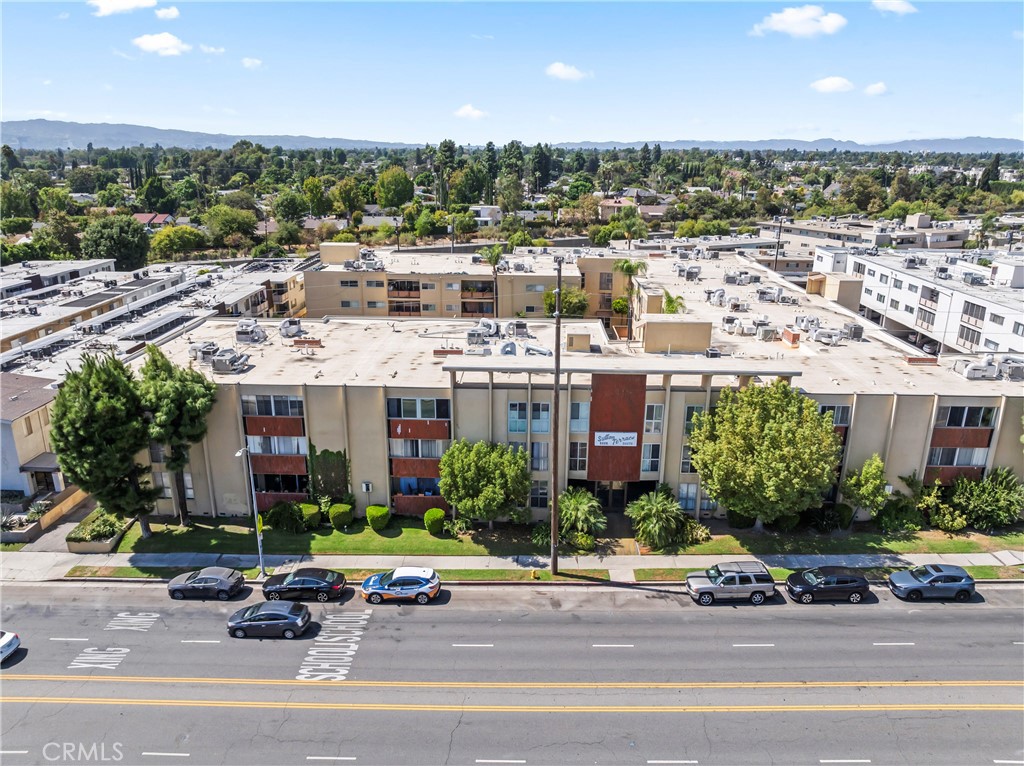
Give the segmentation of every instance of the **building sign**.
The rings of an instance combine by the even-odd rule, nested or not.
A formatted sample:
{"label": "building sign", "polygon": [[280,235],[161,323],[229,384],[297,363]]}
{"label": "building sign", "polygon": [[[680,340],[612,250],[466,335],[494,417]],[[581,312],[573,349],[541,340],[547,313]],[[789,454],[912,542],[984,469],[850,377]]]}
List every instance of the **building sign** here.
{"label": "building sign", "polygon": [[637,447],[637,432],[595,432],[595,447]]}

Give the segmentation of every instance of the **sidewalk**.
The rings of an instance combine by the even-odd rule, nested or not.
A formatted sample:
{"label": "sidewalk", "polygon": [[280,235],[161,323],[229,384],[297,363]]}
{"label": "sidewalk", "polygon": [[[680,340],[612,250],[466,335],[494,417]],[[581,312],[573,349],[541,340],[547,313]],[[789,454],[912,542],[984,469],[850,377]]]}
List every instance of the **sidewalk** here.
{"label": "sidewalk", "polygon": [[[766,555],[688,555],[563,556],[559,558],[559,570],[592,569],[608,570],[612,582],[629,583],[636,582],[635,572],[639,569],[703,569],[724,561],[759,560],[769,567],[796,569],[829,565],[859,568],[874,567],[908,567],[928,563],[942,563],[963,566],[1009,566],[1024,567],[1024,551],[1000,551],[995,553],[933,554]],[[0,553],[0,582],[35,582],[59,580],[74,566],[111,567],[125,566],[198,568],[215,565],[237,568],[258,567],[258,556],[207,553],[127,554],[77,554],[55,551],[22,551]],[[266,555],[264,564],[277,572],[290,571],[302,565],[341,569],[386,570],[400,566],[420,566],[444,570],[492,570],[547,569],[551,560],[545,556],[490,557],[471,556]]]}

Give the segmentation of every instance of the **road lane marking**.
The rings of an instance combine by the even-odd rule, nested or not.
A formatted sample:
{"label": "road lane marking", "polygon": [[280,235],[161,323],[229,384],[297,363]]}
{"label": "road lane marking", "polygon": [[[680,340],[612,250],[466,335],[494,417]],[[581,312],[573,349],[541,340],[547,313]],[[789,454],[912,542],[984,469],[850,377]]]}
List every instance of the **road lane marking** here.
{"label": "road lane marking", "polygon": [[872,644],[875,646],[913,646],[916,644],[913,642],[876,642]]}
{"label": "road lane marking", "polygon": [[181,643],[200,644],[218,644],[222,642],[219,640],[181,640]]}
{"label": "road lane marking", "polygon": [[60,637],[50,637],[49,640],[54,641],[88,641],[88,638],[82,638]]}
{"label": "road lane marking", "polygon": [[1015,645],[1024,645],[1024,641],[1016,641],[1012,643]]}
{"label": "road lane marking", "polygon": [[526,760],[506,759],[476,759],[475,763],[484,764],[525,764]]}
{"label": "road lane marking", "polygon": [[591,648],[634,648],[634,644],[593,644]]}
{"label": "road lane marking", "polygon": [[[27,750],[0,750],[0,755],[26,754],[30,751]],[[998,760],[996,763],[1000,763]]]}
{"label": "road lane marking", "polygon": [[146,756],[169,757],[190,757],[190,753],[181,753],[159,752],[145,752],[145,751],[140,754]]}
{"label": "road lane marking", "polygon": [[[348,686],[382,688],[565,689],[708,689],[845,688],[1018,687],[1024,687],[1024,680],[839,681],[770,681],[728,682],[470,682],[445,681],[345,681]],[[4,681],[69,681],[77,685],[89,682],[109,683],[198,684],[279,686],[337,686],[333,683],[308,681],[300,683],[290,679],[259,679],[212,677],[104,676],[88,676],[45,674],[17,674],[3,673]]]}
{"label": "road lane marking", "polygon": [[765,647],[773,647],[776,645],[773,643],[759,643],[757,644],[733,644],[732,646],[735,648],[742,648]]}
{"label": "road lane marking", "polygon": [[993,763],[996,764],[1024,764],[1024,760],[994,760]]}
{"label": "road lane marking", "polygon": [[647,764],[698,764],[699,762],[695,760],[647,760]]}
{"label": "road lane marking", "polygon": [[463,644],[452,644],[451,647],[472,648],[493,648],[494,644]]}
{"label": "road lane marking", "polygon": [[1006,703],[950,704],[945,703],[871,704],[750,705],[628,706],[522,705],[465,705],[376,703],[304,702],[284,700],[269,701],[247,700],[210,700],[80,697],[5,696],[4,701],[9,704],[37,704],[176,707],[290,710],[325,710],[406,712],[579,713],[589,714],[594,713],[759,713],[960,711],[983,712],[1024,712],[1024,703]]}
{"label": "road lane marking", "polygon": [[348,756],[306,756],[306,760],[315,760],[338,761],[352,761],[356,760],[356,757]]}
{"label": "road lane marking", "polygon": [[864,759],[823,759],[818,762],[824,764],[870,764],[872,760]]}

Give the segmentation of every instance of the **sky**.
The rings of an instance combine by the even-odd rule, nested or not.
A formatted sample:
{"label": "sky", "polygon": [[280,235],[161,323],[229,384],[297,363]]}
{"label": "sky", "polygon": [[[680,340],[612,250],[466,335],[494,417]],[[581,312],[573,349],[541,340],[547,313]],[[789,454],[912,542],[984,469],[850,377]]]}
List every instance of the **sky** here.
{"label": "sky", "polygon": [[1024,2],[870,0],[842,3],[642,2],[206,2],[202,0],[91,0],[73,3],[4,0],[0,4],[3,120],[47,119],[131,124],[226,134],[280,134],[434,144],[448,137],[461,144],[536,142],[797,139],[829,138],[874,143],[906,139],[981,136],[1019,138],[1024,134]]}

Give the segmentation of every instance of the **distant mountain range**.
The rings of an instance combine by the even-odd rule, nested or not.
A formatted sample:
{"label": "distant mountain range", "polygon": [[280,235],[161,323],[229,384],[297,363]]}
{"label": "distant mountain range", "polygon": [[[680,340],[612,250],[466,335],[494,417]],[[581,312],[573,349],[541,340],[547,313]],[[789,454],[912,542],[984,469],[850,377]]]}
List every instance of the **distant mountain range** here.
{"label": "distant mountain range", "polygon": [[[379,141],[285,135],[237,135],[215,134],[124,124],[92,124],[36,119],[0,122],[1,140],[15,149],[85,149],[90,142],[96,147],[116,148],[158,144],[165,147],[226,149],[243,139],[269,147],[278,146],[287,149],[322,148],[361,149],[373,147],[405,149],[423,145]],[[736,141],[676,140],[648,140],[649,145],[660,144],[663,149],[749,150],[856,151],[944,152],[965,153],[1007,153],[1024,152],[1024,140],[980,137],[905,140],[882,144],[863,144],[826,138],[814,140],[780,139]],[[611,142],[584,142],[555,143],[559,148],[586,149],[639,148],[645,141]]]}

